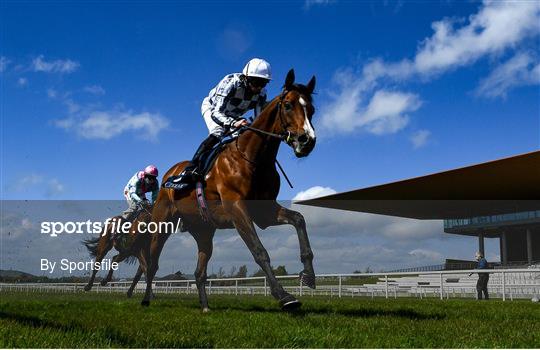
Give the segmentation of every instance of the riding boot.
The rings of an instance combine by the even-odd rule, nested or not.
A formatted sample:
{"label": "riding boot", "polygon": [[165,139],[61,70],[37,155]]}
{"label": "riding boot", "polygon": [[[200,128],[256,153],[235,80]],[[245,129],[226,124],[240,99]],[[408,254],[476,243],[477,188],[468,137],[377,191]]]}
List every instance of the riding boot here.
{"label": "riding boot", "polygon": [[199,169],[202,166],[201,161],[202,156],[213,148],[221,139],[211,133],[200,145],[194,155],[191,161],[191,164],[184,169],[180,175],[176,176],[172,176],[163,183],[163,187],[168,188],[173,188],[179,190],[183,190],[190,187],[199,180],[202,174],[199,173],[204,169]]}
{"label": "riding boot", "polygon": [[220,138],[212,134],[210,134],[200,145],[194,155],[191,161],[191,166],[188,166],[184,171],[187,175],[189,171],[193,177],[199,176],[203,169],[200,168],[202,167],[201,160],[202,156],[211,150],[220,140]]}

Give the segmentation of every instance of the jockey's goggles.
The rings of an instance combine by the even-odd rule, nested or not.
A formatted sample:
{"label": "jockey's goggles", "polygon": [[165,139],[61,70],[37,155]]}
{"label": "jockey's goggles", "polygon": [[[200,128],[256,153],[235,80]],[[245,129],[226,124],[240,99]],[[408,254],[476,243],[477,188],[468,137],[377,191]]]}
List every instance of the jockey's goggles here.
{"label": "jockey's goggles", "polygon": [[263,88],[267,85],[269,81],[267,79],[255,77],[248,77],[247,79],[248,83],[254,87],[259,88]]}

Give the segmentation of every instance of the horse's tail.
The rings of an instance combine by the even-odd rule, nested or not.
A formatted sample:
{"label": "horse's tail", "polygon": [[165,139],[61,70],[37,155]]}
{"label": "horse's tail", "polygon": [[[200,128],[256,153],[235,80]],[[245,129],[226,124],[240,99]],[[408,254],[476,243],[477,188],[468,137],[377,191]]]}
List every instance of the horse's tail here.
{"label": "horse's tail", "polygon": [[83,243],[86,247],[91,256],[95,258],[96,257],[98,252],[98,248],[99,242],[101,237],[97,237],[95,238],[91,238],[84,240],[83,239]]}

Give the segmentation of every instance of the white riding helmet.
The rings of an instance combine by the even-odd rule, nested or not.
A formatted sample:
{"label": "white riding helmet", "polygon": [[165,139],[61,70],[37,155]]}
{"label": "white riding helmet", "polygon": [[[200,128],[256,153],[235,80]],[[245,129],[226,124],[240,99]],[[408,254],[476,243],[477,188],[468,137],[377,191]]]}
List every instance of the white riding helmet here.
{"label": "white riding helmet", "polygon": [[254,77],[263,78],[271,81],[271,67],[269,63],[263,59],[257,58],[253,58],[246,64],[242,72],[245,76],[250,77]]}

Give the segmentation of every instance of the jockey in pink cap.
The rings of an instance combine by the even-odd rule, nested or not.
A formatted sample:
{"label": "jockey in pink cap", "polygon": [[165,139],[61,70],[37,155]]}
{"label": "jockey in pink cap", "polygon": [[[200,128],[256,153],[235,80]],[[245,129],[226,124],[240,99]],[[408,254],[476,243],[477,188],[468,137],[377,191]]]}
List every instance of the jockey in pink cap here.
{"label": "jockey in pink cap", "polygon": [[159,190],[159,182],[157,178],[158,174],[158,169],[153,165],[148,165],[145,169],[134,174],[127,184],[124,189],[124,195],[129,205],[129,207],[122,215],[126,220],[131,221],[136,218],[141,209],[147,206],[151,206],[145,195],[148,192],[152,192],[152,205],[156,201]]}

